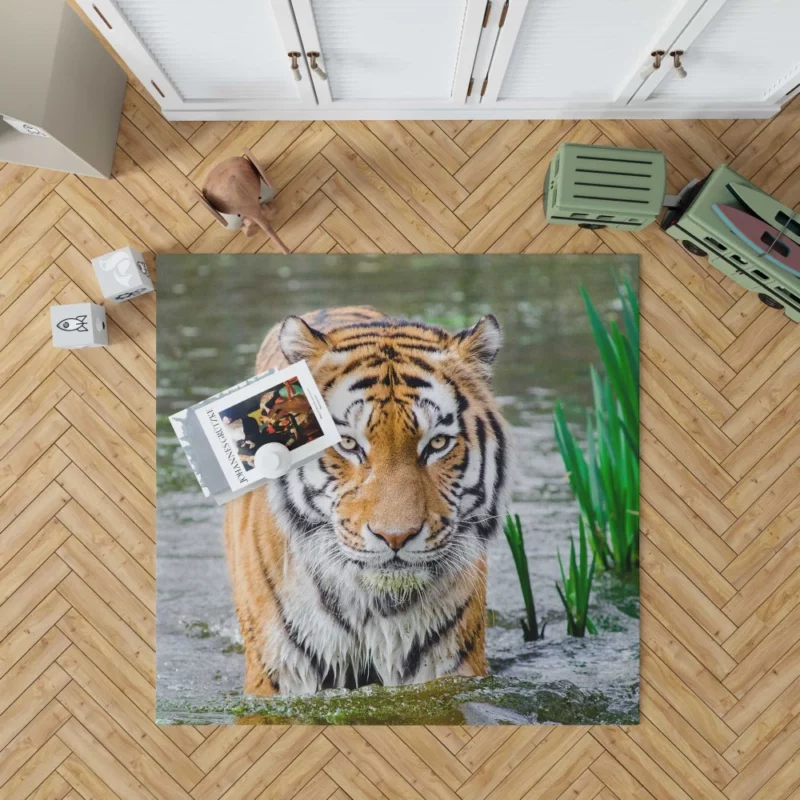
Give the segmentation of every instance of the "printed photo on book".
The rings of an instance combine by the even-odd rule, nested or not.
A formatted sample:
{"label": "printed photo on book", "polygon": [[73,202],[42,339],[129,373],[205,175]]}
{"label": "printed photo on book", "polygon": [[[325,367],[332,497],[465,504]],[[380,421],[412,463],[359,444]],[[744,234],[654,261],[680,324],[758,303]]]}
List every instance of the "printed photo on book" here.
{"label": "printed photo on book", "polygon": [[235,443],[239,459],[246,472],[254,468],[255,451],[264,444],[276,442],[292,450],[320,438],[324,433],[299,379],[294,376],[262,393],[247,398],[223,410],[220,417],[222,428]]}
{"label": "printed photo on book", "polygon": [[259,447],[272,442],[286,446],[292,454],[293,465],[315,456],[339,440],[338,433],[305,362],[298,362],[279,371],[266,374],[262,378],[197,408],[196,415],[232,490],[241,489],[262,478],[255,469],[255,454]]}

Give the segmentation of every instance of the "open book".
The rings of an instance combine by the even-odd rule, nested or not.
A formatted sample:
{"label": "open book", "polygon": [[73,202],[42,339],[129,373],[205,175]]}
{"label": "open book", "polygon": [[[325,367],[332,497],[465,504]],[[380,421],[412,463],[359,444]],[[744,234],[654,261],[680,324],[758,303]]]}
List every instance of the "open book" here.
{"label": "open book", "polygon": [[291,469],[319,457],[326,448],[339,442],[340,436],[305,361],[300,361],[280,370],[272,370],[253,377],[171,416],[170,422],[205,495],[221,504],[268,482],[256,467],[255,454],[259,447],[272,442],[284,445],[291,453]]}

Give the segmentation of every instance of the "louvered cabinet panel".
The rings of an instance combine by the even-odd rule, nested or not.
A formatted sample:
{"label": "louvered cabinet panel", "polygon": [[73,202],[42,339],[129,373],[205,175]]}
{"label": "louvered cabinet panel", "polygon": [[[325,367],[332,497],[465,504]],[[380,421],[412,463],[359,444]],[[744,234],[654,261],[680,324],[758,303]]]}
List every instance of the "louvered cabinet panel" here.
{"label": "louvered cabinet panel", "polygon": [[[312,78],[320,104],[355,104],[390,107],[394,104],[448,104],[453,101],[456,83],[460,83],[465,91],[486,0],[329,0],[291,0],[305,53],[320,52],[319,62],[327,75],[327,82],[316,73]],[[457,74],[463,75],[463,81],[457,80]]]}
{"label": "louvered cabinet panel", "polygon": [[[665,28],[685,4],[687,0],[593,0],[528,0],[502,78],[496,74],[494,61],[489,73],[489,81],[501,81],[496,92],[497,101],[536,103],[613,103],[633,74],[640,69],[658,37],[659,31]],[[504,30],[497,48],[512,37]]]}
{"label": "louvered cabinet panel", "polygon": [[269,4],[261,0],[195,0],[190,4],[165,0],[115,0],[117,6],[158,64],[185,100],[212,99],[262,99],[266,101],[292,101],[298,96],[289,68],[285,49]]}
{"label": "louvered cabinet panel", "polygon": [[682,59],[687,75],[682,80],[675,69],[669,69],[664,78],[648,98],[653,101],[707,100],[712,102],[731,101],[759,102],[766,99],[783,86],[787,91],[800,81],[800,0],[727,0],[705,27],[686,47]]}
{"label": "louvered cabinet panel", "polygon": [[[187,111],[196,109],[210,112],[229,109],[291,108],[315,105],[313,90],[307,76],[305,82],[295,80],[288,52],[300,50],[290,0],[161,0],[76,0],[117,52],[164,109]],[[300,68],[305,71],[305,63],[301,61]]]}

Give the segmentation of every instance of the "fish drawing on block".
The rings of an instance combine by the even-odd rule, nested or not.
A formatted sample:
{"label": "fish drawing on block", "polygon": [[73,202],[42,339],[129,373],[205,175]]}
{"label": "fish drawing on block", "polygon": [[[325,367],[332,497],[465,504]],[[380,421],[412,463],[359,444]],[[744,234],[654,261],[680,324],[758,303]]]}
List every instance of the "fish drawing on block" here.
{"label": "fish drawing on block", "polygon": [[752,214],[776,228],[791,240],[800,245],[800,215],[795,213],[792,209],[782,204],[769,195],[751,187],[740,184],[730,183],[727,187]]}
{"label": "fish drawing on block", "polygon": [[780,268],[800,277],[800,246],[785,236],[778,230],[762,220],[734,207],[722,204],[714,204],[713,209],[729,229],[758,253]]}
{"label": "fish drawing on block", "polygon": [[88,332],[88,326],[86,320],[88,315],[81,315],[71,318],[66,318],[58,322],[56,327],[63,331]]}

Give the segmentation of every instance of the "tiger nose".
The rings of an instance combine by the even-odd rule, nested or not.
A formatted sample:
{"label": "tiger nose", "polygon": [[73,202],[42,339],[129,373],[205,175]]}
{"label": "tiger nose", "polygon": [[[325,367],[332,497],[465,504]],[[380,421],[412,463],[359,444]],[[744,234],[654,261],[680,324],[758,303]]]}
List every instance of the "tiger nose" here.
{"label": "tiger nose", "polygon": [[409,540],[418,534],[422,529],[422,525],[417,528],[412,528],[399,533],[392,533],[387,531],[375,530],[370,527],[371,532],[385,542],[390,548],[396,552],[400,550],[405,544]]}

